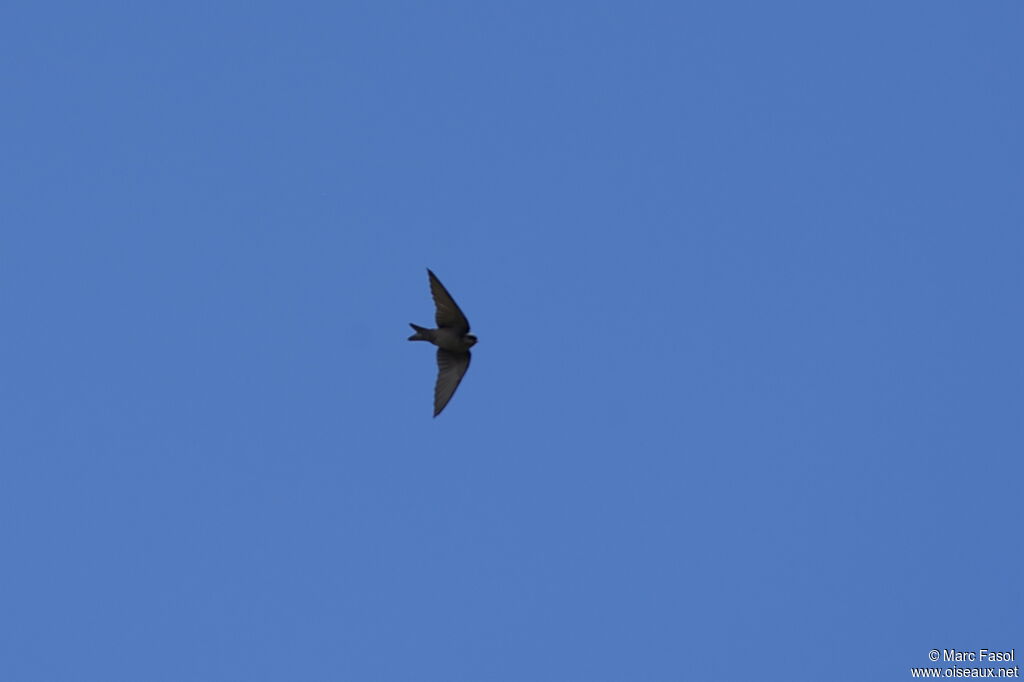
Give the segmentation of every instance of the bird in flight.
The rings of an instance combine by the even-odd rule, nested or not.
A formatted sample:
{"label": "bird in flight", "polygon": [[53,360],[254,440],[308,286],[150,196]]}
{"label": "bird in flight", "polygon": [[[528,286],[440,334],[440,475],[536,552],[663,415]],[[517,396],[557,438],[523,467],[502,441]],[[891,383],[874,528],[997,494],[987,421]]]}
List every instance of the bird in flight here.
{"label": "bird in flight", "polygon": [[452,297],[434,273],[428,268],[430,286],[436,309],[435,317],[437,329],[430,329],[409,323],[416,332],[407,339],[413,341],[427,341],[438,346],[437,354],[438,374],[435,387],[434,402],[434,417],[438,416],[451,399],[469,367],[471,358],[470,348],[477,342],[477,337],[469,333],[470,324]]}

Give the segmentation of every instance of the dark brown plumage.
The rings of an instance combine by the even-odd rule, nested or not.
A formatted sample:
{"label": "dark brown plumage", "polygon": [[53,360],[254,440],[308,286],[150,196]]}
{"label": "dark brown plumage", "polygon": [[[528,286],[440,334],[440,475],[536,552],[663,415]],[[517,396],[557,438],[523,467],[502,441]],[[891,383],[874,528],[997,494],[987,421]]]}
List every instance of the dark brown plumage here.
{"label": "dark brown plumage", "polygon": [[438,373],[435,386],[434,407],[434,417],[438,416],[451,399],[469,367],[471,359],[470,348],[477,342],[477,338],[471,334],[469,322],[450,294],[433,272],[428,269],[429,282],[436,309],[435,317],[437,329],[430,329],[409,323],[416,333],[408,337],[410,341],[427,341],[438,346],[437,355]]}

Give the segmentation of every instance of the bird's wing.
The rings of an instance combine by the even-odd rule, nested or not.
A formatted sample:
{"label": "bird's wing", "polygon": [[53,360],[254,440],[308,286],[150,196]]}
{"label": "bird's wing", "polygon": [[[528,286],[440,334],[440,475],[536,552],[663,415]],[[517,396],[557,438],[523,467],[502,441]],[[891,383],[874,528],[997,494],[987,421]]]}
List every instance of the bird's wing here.
{"label": "bird's wing", "polygon": [[434,417],[438,416],[451,399],[470,365],[471,356],[469,352],[460,353],[445,350],[439,348],[437,352],[438,375],[435,388]]}
{"label": "bird's wing", "polygon": [[433,272],[428,269],[431,291],[436,307],[436,322],[439,327],[448,327],[453,329],[461,335],[469,332],[470,326],[468,321],[447,290]]}

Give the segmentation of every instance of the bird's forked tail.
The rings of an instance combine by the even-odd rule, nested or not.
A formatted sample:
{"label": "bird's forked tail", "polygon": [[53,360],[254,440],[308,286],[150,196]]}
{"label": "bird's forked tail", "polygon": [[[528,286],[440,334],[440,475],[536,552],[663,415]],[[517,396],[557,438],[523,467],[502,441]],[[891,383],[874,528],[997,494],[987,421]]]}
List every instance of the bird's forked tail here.
{"label": "bird's forked tail", "polygon": [[421,340],[426,341],[430,341],[432,336],[430,333],[432,330],[410,323],[410,326],[417,332],[409,337],[408,340],[413,341]]}

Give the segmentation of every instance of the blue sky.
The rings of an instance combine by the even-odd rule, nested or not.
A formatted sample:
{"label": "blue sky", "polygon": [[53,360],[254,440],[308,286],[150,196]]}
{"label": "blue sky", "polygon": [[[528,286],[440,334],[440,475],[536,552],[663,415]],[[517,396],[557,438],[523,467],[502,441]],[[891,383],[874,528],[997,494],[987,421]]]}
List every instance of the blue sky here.
{"label": "blue sky", "polygon": [[[1024,650],[1020,491],[1024,445],[1024,192],[1023,6],[1009,2],[857,3],[10,3],[0,10],[0,314],[0,547],[0,679],[22,682],[148,680],[905,680],[932,648]],[[444,414],[432,420],[433,349],[406,341],[409,322],[432,321],[426,266],[447,284],[480,337],[470,372]]]}

